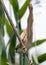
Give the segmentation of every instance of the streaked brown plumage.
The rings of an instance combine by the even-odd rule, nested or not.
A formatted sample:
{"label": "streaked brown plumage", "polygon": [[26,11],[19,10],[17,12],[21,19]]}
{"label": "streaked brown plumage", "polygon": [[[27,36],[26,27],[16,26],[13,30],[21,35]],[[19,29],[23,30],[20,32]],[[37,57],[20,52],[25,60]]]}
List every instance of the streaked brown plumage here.
{"label": "streaked brown plumage", "polygon": [[[20,36],[20,37],[23,42],[25,46],[25,48],[23,48],[27,50],[31,47],[32,41],[33,29],[32,31],[33,27],[33,10],[32,5],[29,4],[29,14],[27,23],[28,23],[26,31],[25,29]],[[32,65],[32,61],[33,60],[29,59],[30,65]],[[18,45],[20,48],[20,43],[18,41]],[[27,52],[27,54],[28,54],[28,53]]]}
{"label": "streaked brown plumage", "polygon": [[[33,24],[33,9],[31,4],[29,4],[29,14],[27,22],[28,23],[26,31],[25,29],[20,36],[20,37],[27,49],[29,49],[31,46],[32,41],[32,37],[33,33],[32,34]],[[17,44],[20,45],[20,43]]]}

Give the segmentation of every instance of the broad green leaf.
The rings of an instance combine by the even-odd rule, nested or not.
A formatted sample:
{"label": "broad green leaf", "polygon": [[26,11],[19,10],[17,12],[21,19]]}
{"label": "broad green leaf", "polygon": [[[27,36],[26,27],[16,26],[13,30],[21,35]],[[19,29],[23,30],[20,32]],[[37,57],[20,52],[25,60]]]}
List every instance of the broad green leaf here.
{"label": "broad green leaf", "polygon": [[30,65],[29,61],[26,55],[22,52],[20,52],[20,65]]}
{"label": "broad green leaf", "polygon": [[0,28],[0,32],[4,37],[4,26],[3,26],[1,27]]}
{"label": "broad green leaf", "polygon": [[0,65],[1,65],[1,57],[2,49],[2,45],[4,45],[3,42],[1,32],[0,35]]}
{"label": "broad green leaf", "polygon": [[1,65],[8,65],[8,59],[7,61],[6,51],[5,46],[2,50],[1,59]]}
{"label": "broad green leaf", "polygon": [[12,32],[13,32],[13,28],[12,27],[9,23],[7,19],[5,19],[5,22],[8,35],[11,36]]}
{"label": "broad green leaf", "polygon": [[45,61],[46,61],[46,53],[44,54],[43,54],[39,56],[38,55],[38,59],[39,63],[41,63]]}
{"label": "broad green leaf", "polygon": [[5,17],[4,11],[1,4],[0,2],[0,31],[4,37],[4,29]]}
{"label": "broad green leaf", "polygon": [[24,4],[21,8],[21,9],[18,10],[19,18],[23,18],[22,17],[26,11],[27,7],[31,0],[26,0],[26,2]]}
{"label": "broad green leaf", "polygon": [[36,41],[32,43],[32,47],[37,46],[45,42],[46,40],[46,39],[42,39],[40,40],[36,40]]}
{"label": "broad green leaf", "polygon": [[39,65],[38,59],[36,55],[33,54],[32,56],[32,60],[34,65]]}
{"label": "broad green leaf", "polygon": [[18,0],[10,0],[11,5],[12,4],[15,17],[16,21],[19,19],[18,10],[19,9]]}
{"label": "broad green leaf", "polygon": [[2,16],[4,12],[2,6],[0,2],[0,16]]}
{"label": "broad green leaf", "polygon": [[18,0],[9,0],[12,5],[14,10],[17,11],[18,11],[19,6],[18,5]]}
{"label": "broad green leaf", "polygon": [[5,48],[4,39],[3,41],[4,32],[4,28],[5,18],[4,11],[0,2],[0,64],[1,65],[1,62],[3,62],[2,58],[1,60],[2,56],[2,52],[4,46]]}
{"label": "broad green leaf", "polygon": [[20,55],[20,64],[18,65],[30,65],[29,59],[28,59],[26,55],[23,51],[23,50],[19,48],[17,51]]}
{"label": "broad green leaf", "polygon": [[18,0],[10,0],[10,4],[11,3],[13,7],[14,13],[16,20],[18,20],[23,16],[26,11],[27,7],[31,0],[26,0],[26,1],[22,7],[23,8],[19,9],[18,2]]}
{"label": "broad green leaf", "polygon": [[3,37],[3,36],[0,32],[0,65],[7,65],[7,61],[6,52],[5,45]]}
{"label": "broad green leaf", "polygon": [[[0,65],[7,65],[6,63],[8,62],[6,61],[6,56],[5,53],[6,51],[4,49],[5,49],[5,43],[4,42],[3,36],[4,36],[4,23],[5,23],[5,15],[4,15],[4,12],[1,3],[0,3]],[[3,60],[3,59],[5,59]],[[4,52],[5,51],[5,52]],[[3,52],[4,52],[4,53]],[[4,55],[4,56],[3,55]],[[5,61],[4,61],[5,60]]]}
{"label": "broad green leaf", "polygon": [[23,65],[30,65],[29,60],[25,54],[23,54]]}
{"label": "broad green leaf", "polygon": [[11,61],[14,65],[15,61],[15,48],[16,42],[16,38],[15,33],[10,43],[9,50],[9,56],[10,54]]}
{"label": "broad green leaf", "polygon": [[24,53],[20,52],[20,65],[23,65],[23,54]]}

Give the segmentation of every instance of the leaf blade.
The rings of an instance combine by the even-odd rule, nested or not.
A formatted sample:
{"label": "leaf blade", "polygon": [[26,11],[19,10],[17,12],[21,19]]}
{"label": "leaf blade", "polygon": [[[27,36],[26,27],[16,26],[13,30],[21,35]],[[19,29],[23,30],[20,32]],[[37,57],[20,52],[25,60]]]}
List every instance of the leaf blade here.
{"label": "leaf blade", "polygon": [[16,42],[16,38],[15,33],[10,43],[9,50],[9,54],[12,64],[15,64],[15,48]]}
{"label": "leaf blade", "polygon": [[5,17],[4,11],[1,4],[0,2],[0,31],[4,37],[4,29]]}
{"label": "leaf blade", "polygon": [[13,28],[12,27],[9,23],[7,19],[5,19],[5,23],[8,35],[11,36],[12,32],[13,32]]}
{"label": "leaf blade", "polygon": [[37,57],[40,64],[41,63],[43,62],[46,61],[46,53],[43,54]]}
{"label": "leaf blade", "polygon": [[14,10],[18,11],[19,6],[18,5],[18,0],[9,0],[12,5]]}
{"label": "leaf blade", "polygon": [[20,7],[22,8],[18,10],[19,16],[19,18],[23,18],[22,17],[26,11],[27,7],[31,0],[26,0],[26,1],[22,7]]}
{"label": "leaf blade", "polygon": [[46,39],[42,39],[40,40],[36,40],[36,41],[32,43],[32,47],[37,46],[45,42],[46,40]]}
{"label": "leaf blade", "polygon": [[5,46],[4,40],[2,34],[0,32],[0,64],[3,65],[7,65],[7,59]]}

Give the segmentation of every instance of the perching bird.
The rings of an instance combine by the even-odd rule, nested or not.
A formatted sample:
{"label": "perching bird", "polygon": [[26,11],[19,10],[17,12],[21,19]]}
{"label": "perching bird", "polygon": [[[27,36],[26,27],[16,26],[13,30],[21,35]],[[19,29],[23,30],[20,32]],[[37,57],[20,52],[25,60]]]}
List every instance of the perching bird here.
{"label": "perching bird", "polygon": [[[31,46],[32,42],[32,38],[33,30],[32,32],[33,26],[33,9],[32,4],[29,4],[29,14],[27,22],[28,23],[26,31],[25,29],[20,36],[20,37],[27,49],[29,49]],[[18,41],[18,46],[20,46],[20,43]]]}

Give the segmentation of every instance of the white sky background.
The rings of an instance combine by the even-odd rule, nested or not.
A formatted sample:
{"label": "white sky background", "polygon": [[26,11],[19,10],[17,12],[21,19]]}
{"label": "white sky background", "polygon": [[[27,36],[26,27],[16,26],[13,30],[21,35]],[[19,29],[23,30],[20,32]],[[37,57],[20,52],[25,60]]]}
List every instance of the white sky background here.
{"label": "white sky background", "polygon": [[[45,39],[46,38],[46,0],[40,0],[40,4],[38,5],[35,4],[36,0],[32,0],[32,5],[33,5],[33,16],[34,16],[34,22],[33,22],[33,42],[34,40],[38,40],[38,39]],[[21,19],[22,29],[25,29],[27,27],[27,18],[28,18],[29,10],[27,9],[26,13],[25,14],[22,19]],[[39,55],[40,54],[46,53],[46,42],[38,47],[37,47],[37,53]],[[8,2],[8,0],[4,0],[6,4],[6,7],[7,7],[9,13],[11,15],[13,20],[14,20],[14,22],[16,21],[14,19],[13,13],[12,13],[11,8],[9,7],[10,5],[8,5],[9,2]],[[25,0],[18,0],[19,2],[20,7],[21,7]],[[35,53],[35,51],[36,49],[34,48],[31,50],[30,52],[32,51],[32,53],[31,53],[32,54],[32,53]],[[7,35],[5,35],[5,38],[6,39],[5,42],[8,41]],[[46,65],[46,62],[43,63],[43,64],[40,64],[40,65]],[[14,23],[15,24],[15,23]],[[33,50],[33,51],[32,50]]]}

